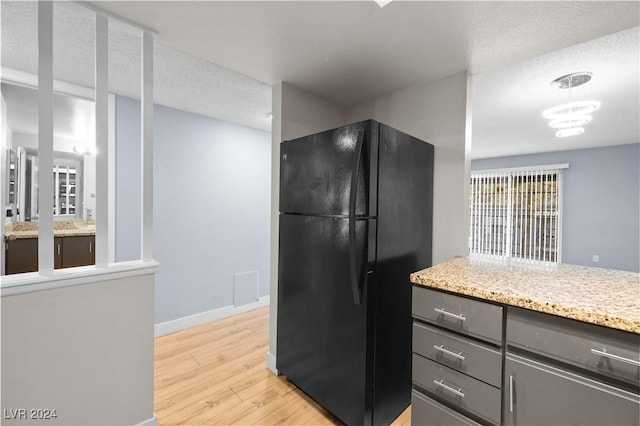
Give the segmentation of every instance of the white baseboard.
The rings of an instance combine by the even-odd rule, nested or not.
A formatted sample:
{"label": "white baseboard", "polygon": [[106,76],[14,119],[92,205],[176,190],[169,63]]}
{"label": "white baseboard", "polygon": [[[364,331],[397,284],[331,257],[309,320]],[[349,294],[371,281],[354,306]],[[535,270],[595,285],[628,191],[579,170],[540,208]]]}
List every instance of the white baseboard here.
{"label": "white baseboard", "polygon": [[154,411],[153,415],[154,414],[152,418],[146,420],[138,424],[137,426],[156,426],[157,424],[157,417]]}
{"label": "white baseboard", "polygon": [[[252,310],[260,307],[269,305],[270,295],[259,297],[258,301],[239,306],[235,306],[231,305],[200,313],[157,324],[154,327],[154,335],[157,337],[209,322],[238,314]],[[275,361],[274,366],[275,369]]]}
{"label": "white baseboard", "polygon": [[269,370],[277,376],[279,375],[279,373],[276,367],[276,357],[270,352],[267,353],[266,361],[266,365],[268,370]]}

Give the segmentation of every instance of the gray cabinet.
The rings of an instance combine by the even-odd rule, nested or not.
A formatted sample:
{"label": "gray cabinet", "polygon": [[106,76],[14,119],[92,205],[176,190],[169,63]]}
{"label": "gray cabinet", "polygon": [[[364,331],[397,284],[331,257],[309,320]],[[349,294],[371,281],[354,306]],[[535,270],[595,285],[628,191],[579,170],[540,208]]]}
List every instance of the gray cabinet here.
{"label": "gray cabinet", "polygon": [[502,341],[502,324],[503,310],[501,306],[437,291],[422,288],[414,288],[412,304],[412,310],[414,317],[437,326],[500,345]]}
{"label": "gray cabinet", "polygon": [[506,340],[507,346],[503,390],[503,422],[510,425],[640,425],[640,397],[638,393],[640,363],[638,356],[640,349],[640,336],[619,330],[509,306],[507,310]]}
{"label": "gray cabinet", "polygon": [[479,426],[479,424],[469,419],[463,415],[433,400],[414,390],[412,391],[411,408],[411,420],[413,425],[448,426]]}
{"label": "gray cabinet", "polygon": [[508,307],[507,324],[507,341],[510,347],[519,348],[543,357],[552,359],[594,373],[605,376],[637,386],[640,381],[640,336],[633,333],[545,314],[514,307]]}
{"label": "gray cabinet", "polygon": [[504,424],[509,425],[640,425],[640,403],[638,395],[568,371],[550,365],[512,354],[507,354],[505,363],[504,404]]}
{"label": "gray cabinet", "polygon": [[501,406],[501,392],[499,388],[494,387],[472,377],[418,355],[413,354],[413,380],[415,384],[440,400],[448,402],[459,408],[493,424],[500,424]]}
{"label": "gray cabinet", "polygon": [[413,338],[412,379],[413,383],[412,408],[412,425],[501,424],[501,397],[503,352],[502,347],[503,323],[503,306],[416,286],[413,290]]}
{"label": "gray cabinet", "polygon": [[428,359],[456,370],[494,386],[500,389],[502,378],[502,352],[488,345],[473,341],[416,321],[413,325],[413,351]]}
{"label": "gray cabinet", "polygon": [[640,338],[637,334],[511,306],[493,303],[414,285],[413,292],[413,361],[412,425],[480,424],[533,425],[640,425],[640,359]]}

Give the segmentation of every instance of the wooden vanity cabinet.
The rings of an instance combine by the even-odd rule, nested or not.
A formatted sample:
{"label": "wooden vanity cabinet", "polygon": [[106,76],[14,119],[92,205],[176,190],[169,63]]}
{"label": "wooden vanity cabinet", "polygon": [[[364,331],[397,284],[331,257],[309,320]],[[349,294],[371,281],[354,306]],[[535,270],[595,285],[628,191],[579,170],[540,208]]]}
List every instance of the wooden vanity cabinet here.
{"label": "wooden vanity cabinet", "polygon": [[[76,236],[54,237],[54,268],[57,269],[91,265],[95,264],[95,236]],[[38,270],[38,238],[21,238],[23,239],[5,240],[5,275],[30,272],[34,272]]]}
{"label": "wooden vanity cabinet", "polygon": [[63,267],[62,264],[62,242],[63,238],[59,237],[55,237],[57,238],[54,238],[54,269],[58,269]]}
{"label": "wooden vanity cabinet", "polygon": [[26,239],[5,240],[5,273],[6,275],[38,271],[38,238],[28,238]]}
{"label": "wooden vanity cabinet", "polygon": [[70,236],[62,238],[62,268],[66,268],[90,265],[95,264],[95,236]]}

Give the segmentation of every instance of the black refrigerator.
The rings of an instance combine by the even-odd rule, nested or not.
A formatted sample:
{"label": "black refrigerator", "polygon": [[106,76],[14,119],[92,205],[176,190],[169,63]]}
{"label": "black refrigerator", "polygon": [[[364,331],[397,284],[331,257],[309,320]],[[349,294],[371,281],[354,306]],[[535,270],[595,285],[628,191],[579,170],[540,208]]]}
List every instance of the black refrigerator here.
{"label": "black refrigerator", "polygon": [[281,143],[280,165],[279,259],[277,323],[277,370],[347,425],[387,425],[409,405],[411,390],[411,294],[410,273],[431,266],[433,170],[433,146],[416,138],[373,120],[369,120]]}

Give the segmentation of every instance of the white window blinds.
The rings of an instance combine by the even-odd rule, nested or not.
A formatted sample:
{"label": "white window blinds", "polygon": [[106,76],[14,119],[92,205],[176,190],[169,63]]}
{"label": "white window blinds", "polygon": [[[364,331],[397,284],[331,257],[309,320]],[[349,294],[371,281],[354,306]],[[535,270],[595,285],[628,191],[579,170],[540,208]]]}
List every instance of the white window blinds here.
{"label": "white window blinds", "polygon": [[565,164],[530,168],[472,172],[470,187],[470,225],[469,250],[471,255],[502,258],[508,258],[533,262],[559,263],[561,244],[561,198],[562,176],[561,169],[569,167]]}

